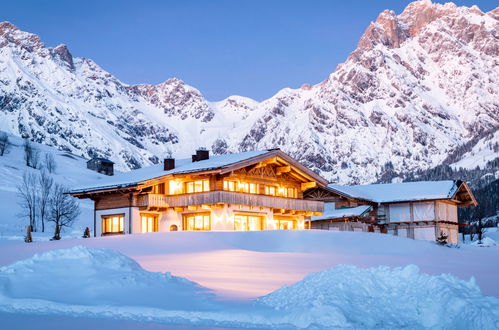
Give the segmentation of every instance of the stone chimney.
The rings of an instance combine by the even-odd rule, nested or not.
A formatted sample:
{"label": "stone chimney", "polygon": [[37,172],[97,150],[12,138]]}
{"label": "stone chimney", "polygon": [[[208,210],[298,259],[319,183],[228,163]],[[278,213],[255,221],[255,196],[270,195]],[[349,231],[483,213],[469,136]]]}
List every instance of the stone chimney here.
{"label": "stone chimney", "polygon": [[195,155],[192,155],[192,162],[195,162],[209,159],[209,152],[207,149],[203,148],[198,148]]}
{"label": "stone chimney", "polygon": [[164,160],[164,170],[166,171],[171,170],[175,168],[175,159],[171,156],[167,156]]}

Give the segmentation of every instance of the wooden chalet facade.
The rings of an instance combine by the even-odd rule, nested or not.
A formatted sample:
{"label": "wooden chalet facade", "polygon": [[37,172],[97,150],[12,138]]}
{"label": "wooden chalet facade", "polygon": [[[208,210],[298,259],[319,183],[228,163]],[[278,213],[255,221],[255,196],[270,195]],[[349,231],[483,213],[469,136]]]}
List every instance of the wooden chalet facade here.
{"label": "wooden chalet facade", "polygon": [[[362,231],[386,233],[414,239],[434,241],[442,235],[446,236],[449,243],[458,243],[458,215],[457,208],[464,206],[476,206],[477,203],[467,183],[459,180],[451,181],[415,182],[351,186],[329,185],[325,188],[319,187],[308,190],[305,195],[306,199],[324,201],[326,205],[326,210],[323,215],[311,217],[311,228],[316,229]],[[368,211],[362,209],[361,206],[370,206]],[[333,210],[328,213],[327,209]]]}
{"label": "wooden chalet facade", "polygon": [[324,202],[304,199],[304,192],[312,188],[327,188],[327,181],[279,150],[257,151],[210,157],[206,150],[198,150],[192,159],[175,160],[169,157],[161,164],[116,175],[107,182],[94,186],[71,190],[71,195],[80,198],[88,198],[94,200],[94,236],[162,231],[191,230],[256,230],[279,229],[304,229],[310,217],[322,214]]}

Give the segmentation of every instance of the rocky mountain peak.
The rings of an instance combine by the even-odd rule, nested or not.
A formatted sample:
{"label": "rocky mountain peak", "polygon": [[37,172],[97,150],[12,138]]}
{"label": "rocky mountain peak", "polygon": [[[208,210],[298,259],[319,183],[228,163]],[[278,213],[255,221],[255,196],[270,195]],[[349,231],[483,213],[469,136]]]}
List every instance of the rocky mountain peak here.
{"label": "rocky mountain peak", "polygon": [[53,49],[53,54],[57,57],[66,65],[67,65],[69,69],[74,70],[74,66],[73,57],[71,53],[69,51],[66,45],[62,44],[60,45],[59,45]]}
{"label": "rocky mountain peak", "polygon": [[42,56],[47,56],[49,53],[45,48],[44,44],[38,36],[34,34],[22,31],[16,26],[9,22],[0,22],[0,47],[4,47],[10,44],[21,47],[23,49],[29,52],[36,52]]}

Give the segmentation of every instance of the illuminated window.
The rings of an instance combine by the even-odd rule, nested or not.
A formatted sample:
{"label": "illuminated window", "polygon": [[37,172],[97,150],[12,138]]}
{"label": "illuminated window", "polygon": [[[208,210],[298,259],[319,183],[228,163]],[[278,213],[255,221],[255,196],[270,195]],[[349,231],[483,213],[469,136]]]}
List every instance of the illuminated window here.
{"label": "illuminated window", "polygon": [[253,194],[257,194],[258,192],[258,185],[253,183],[250,183],[249,186],[249,193]]}
{"label": "illuminated window", "polygon": [[151,232],[158,232],[158,217],[155,215],[142,214],[141,217],[141,225],[142,233]]}
{"label": "illuminated window", "polygon": [[198,181],[194,181],[185,183],[187,193],[192,193],[205,192],[209,191],[209,180],[196,180]]}
{"label": "illuminated window", "polygon": [[210,230],[210,215],[205,213],[192,213],[194,214],[190,214],[184,215],[184,229],[187,230],[191,231]]}
{"label": "illuminated window", "polygon": [[274,217],[274,220],[276,225],[276,229],[285,230],[297,229],[297,225],[296,220],[284,218],[278,218]]}
{"label": "illuminated window", "polygon": [[182,184],[178,181],[174,180],[170,180],[169,183],[169,194],[172,195],[178,194],[182,193]]}
{"label": "illuminated window", "polygon": [[224,180],[224,190],[229,191],[235,191],[236,189],[236,182],[234,181],[230,181]]}
{"label": "illuminated window", "polygon": [[103,216],[102,219],[102,234],[123,234],[124,232],[124,214],[119,214],[121,215],[115,215]]}
{"label": "illuminated window", "polygon": [[234,215],[234,229],[237,231],[251,231],[262,230],[263,218],[264,217],[252,215],[239,214]]}
{"label": "illuminated window", "polygon": [[268,195],[275,196],[276,194],[276,187],[274,186],[265,186],[265,194]]}

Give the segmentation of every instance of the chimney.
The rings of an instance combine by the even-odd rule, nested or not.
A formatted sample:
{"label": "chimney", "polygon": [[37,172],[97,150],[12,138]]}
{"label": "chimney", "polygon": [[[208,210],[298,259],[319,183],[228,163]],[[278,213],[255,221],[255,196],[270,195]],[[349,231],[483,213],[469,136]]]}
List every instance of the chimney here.
{"label": "chimney", "polygon": [[198,148],[195,155],[192,155],[192,162],[195,162],[209,159],[209,151],[204,148]]}
{"label": "chimney", "polygon": [[175,168],[175,159],[172,157],[168,157],[164,159],[164,170],[166,171],[171,170]]}

